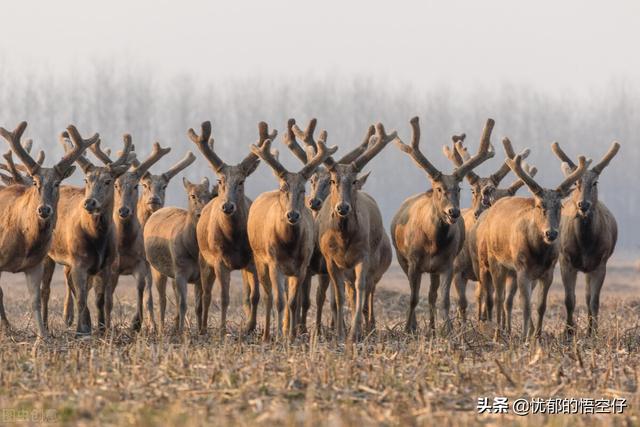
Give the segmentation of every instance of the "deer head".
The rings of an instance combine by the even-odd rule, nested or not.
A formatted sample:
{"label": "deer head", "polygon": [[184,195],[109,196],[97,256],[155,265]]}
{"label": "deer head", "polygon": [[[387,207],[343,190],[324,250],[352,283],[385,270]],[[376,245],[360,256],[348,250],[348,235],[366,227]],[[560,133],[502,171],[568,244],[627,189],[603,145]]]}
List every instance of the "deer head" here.
{"label": "deer head", "polygon": [[[503,179],[510,171],[509,166],[504,162],[499,169],[494,173],[485,177],[480,176],[471,170],[466,176],[471,187],[472,199],[472,208],[476,218],[497,200],[498,186]],[[452,149],[444,145],[443,150],[446,157],[448,157],[455,167],[460,167],[465,162],[470,160],[471,156],[464,144],[465,134],[452,137]],[[509,139],[504,137],[502,141],[505,150],[506,158],[514,158],[516,154]],[[527,158],[531,151],[527,148],[520,153],[522,159]],[[524,169],[529,173],[529,167],[527,164]]]}
{"label": "deer head", "polygon": [[[39,201],[35,212],[40,220],[47,220],[54,216],[59,197],[59,186],[62,180],[72,175],[75,169],[73,162],[77,160],[87,148],[96,142],[99,138],[98,133],[86,140],[80,138],[71,145],[65,156],[51,168],[43,167],[44,153],[40,152],[37,160],[33,159],[20,141],[27,126],[27,122],[21,122],[12,133],[0,127],[0,134],[6,139],[15,155],[19,158],[30,181],[36,189]],[[17,173],[17,166],[13,165],[14,169]],[[13,161],[7,158],[12,165]]]}
{"label": "deer head", "polygon": [[535,207],[533,213],[534,223],[547,245],[552,243],[558,238],[562,204],[562,200],[570,195],[574,183],[580,179],[587,169],[592,160],[586,160],[584,156],[579,156],[579,164],[571,174],[567,176],[563,182],[555,189],[543,188],[528,174],[523,169],[521,156],[517,155],[514,159],[507,159],[506,162],[516,175],[520,178],[533,194]]}
{"label": "deer head", "polygon": [[351,152],[337,162],[325,161],[330,173],[330,200],[333,212],[340,217],[344,218],[354,213],[354,209],[357,193],[364,185],[370,173],[359,176],[358,175],[367,164],[391,141],[397,139],[397,131],[387,134],[384,127],[380,122],[375,127],[375,134],[370,137],[370,142],[368,148],[349,163],[345,157],[351,156]]}
{"label": "deer head", "polygon": [[196,224],[201,215],[202,210],[213,198],[217,196],[217,186],[215,186],[209,191],[209,180],[205,176],[199,184],[195,184],[191,182],[185,177],[183,177],[183,184],[188,197],[188,211],[191,218]]}
{"label": "deer head", "polygon": [[281,210],[285,213],[285,219],[291,225],[296,225],[300,221],[301,213],[304,209],[305,191],[306,182],[315,172],[318,167],[331,155],[337,151],[337,147],[327,148],[325,144],[327,135],[326,131],[322,131],[316,145],[317,151],[313,157],[307,161],[304,167],[298,172],[290,172],[278,161],[277,156],[270,151],[271,143],[270,139],[265,140],[261,147],[254,145],[251,146],[251,151],[256,155],[263,159],[272,169],[279,182],[279,202]]}
{"label": "deer head", "polygon": [[[233,215],[237,209],[238,203],[244,199],[244,183],[246,178],[255,171],[259,163],[259,157],[253,153],[248,154],[241,162],[235,165],[229,165],[222,160],[214,151],[214,140],[211,136],[211,123],[208,121],[202,123],[200,136],[192,129],[188,129],[188,136],[199,149],[209,162],[218,177],[218,197],[222,200],[221,207],[224,214],[228,216]],[[275,130],[270,134],[268,131],[268,125],[264,122],[260,122],[258,126],[259,132],[259,138],[258,145],[261,146],[268,139],[273,140],[277,134]]]}
{"label": "deer head", "polygon": [[[125,173],[131,165],[135,154],[131,153],[132,149],[131,139],[128,135],[124,135],[124,149],[120,153],[119,157],[114,161],[110,161],[103,167],[97,167],[82,154],[75,160],[80,166],[84,173],[85,193],[85,199],[82,205],[88,214],[92,215],[100,215],[105,207],[111,208],[113,204],[115,180]],[[60,141],[65,150],[69,150],[71,145],[71,140],[76,145],[83,141],[77,129],[72,125],[67,128],[67,132],[63,132],[60,137]]]}
{"label": "deer head", "polygon": [[[164,207],[167,187],[172,178],[193,163],[196,159],[195,155],[189,151],[184,158],[175,164],[167,171],[159,175],[154,175],[147,171],[142,177],[140,181],[142,185],[142,195],[141,199],[152,213]],[[137,166],[135,161],[133,166]]]}
{"label": "deer head", "polygon": [[[598,203],[598,188],[597,186],[599,177],[603,170],[615,156],[619,150],[620,144],[614,141],[609,150],[604,156],[600,162],[590,169],[585,171],[581,178],[576,183],[576,191],[573,192],[573,200],[576,206],[578,215],[585,217],[589,215],[592,207]],[[574,162],[566,155],[557,142],[552,143],[552,150],[562,162],[562,169],[565,176],[571,175],[577,168]]]}
{"label": "deer head", "polygon": [[[295,119],[289,119],[286,132],[284,138],[285,143],[294,154],[305,164],[312,160],[317,153],[317,143],[313,136],[317,121],[314,117],[309,124],[304,132],[295,124]],[[314,211],[319,211],[325,199],[328,197],[331,187],[330,183],[331,179],[330,173],[327,167],[320,165],[313,174],[310,179],[310,194],[308,200],[308,207]],[[344,164],[350,164],[365,151],[369,143],[369,139],[376,132],[373,125],[368,128],[368,130],[362,143],[346,155],[339,160]],[[331,156],[324,162],[331,165],[336,163],[334,159]],[[305,146],[304,150],[297,141],[296,138],[302,140]]]}
{"label": "deer head", "polygon": [[[401,150],[410,155],[417,165],[426,171],[431,181],[433,201],[441,220],[448,224],[455,224],[460,216],[460,182],[476,167],[495,155],[493,148],[490,143],[490,138],[494,123],[493,119],[488,119],[484,127],[478,152],[475,156],[463,159],[461,164],[449,175],[444,174],[434,166],[422,153],[419,148],[420,136],[419,117],[413,117],[410,122],[412,129],[412,141],[410,147],[398,139],[397,144]],[[455,140],[455,146],[457,154],[466,153],[462,144],[464,135]],[[471,182],[476,182],[480,179],[474,174],[468,178]]]}
{"label": "deer head", "polygon": [[[150,167],[171,151],[171,148],[161,148],[158,142],[154,143],[152,153],[141,163],[136,160],[132,161],[133,166],[127,171],[121,175],[116,179],[114,184],[115,204],[114,208],[117,213],[119,219],[125,221],[133,217],[136,210],[138,199],[138,188],[140,180],[147,174]],[[109,157],[109,154],[103,151],[100,146],[100,140],[91,148],[96,157],[106,165],[113,164],[113,160]],[[123,138],[131,143],[131,135],[125,134]],[[132,144],[132,150],[136,149]],[[122,155],[122,153],[117,154]]]}

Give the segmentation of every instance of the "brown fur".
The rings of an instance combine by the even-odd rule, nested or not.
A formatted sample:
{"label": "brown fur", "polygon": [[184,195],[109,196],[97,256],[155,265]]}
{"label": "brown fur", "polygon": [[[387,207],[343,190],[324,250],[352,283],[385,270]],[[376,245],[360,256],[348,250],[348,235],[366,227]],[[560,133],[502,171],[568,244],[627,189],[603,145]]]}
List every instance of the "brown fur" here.
{"label": "brown fur", "polygon": [[[578,180],[586,168],[587,163],[584,157],[580,157],[580,167],[559,186],[555,189],[543,189],[522,169],[521,156],[516,156],[515,160],[507,159],[509,166],[525,183],[533,194],[533,198],[514,197],[501,199],[488,211],[477,227],[478,275],[484,289],[488,286],[495,287],[495,304],[497,308],[497,320],[500,327],[511,330],[511,311],[516,290],[520,291],[520,298],[523,310],[523,338],[527,338],[533,332],[535,336],[540,337],[542,329],[542,322],[546,308],[546,297],[553,278],[553,272],[559,252],[559,238],[560,214],[562,199],[569,195],[571,185]],[[531,294],[533,281],[538,282],[537,309],[537,319],[534,331],[531,327]],[[503,303],[505,280],[507,280],[507,296]],[[491,281],[492,285],[488,285],[486,281]]]}
{"label": "brown fur", "polygon": [[[560,247],[560,267],[565,293],[565,304],[567,312],[566,333],[571,336],[576,331],[573,316],[575,305],[575,291],[577,272],[585,273],[587,283],[586,294],[586,302],[588,310],[588,334],[592,336],[597,330],[597,321],[599,309],[599,298],[606,274],[606,265],[615,248],[617,237],[617,224],[614,216],[606,206],[598,200],[598,180],[602,171],[617,153],[620,144],[615,142],[599,164],[586,171],[578,182],[571,198],[565,202],[562,209]],[[553,146],[554,151],[564,163],[565,174],[571,173],[577,166],[567,157],[556,142]]]}
{"label": "brown fur", "polygon": [[[417,164],[427,172],[433,188],[425,193],[411,197],[404,202],[392,220],[391,229],[392,240],[400,265],[408,278],[411,289],[411,297],[405,330],[414,333],[417,329],[415,310],[418,303],[421,277],[424,272],[430,273],[431,282],[429,292],[429,314],[430,328],[435,329],[435,310],[439,292],[441,298],[440,307],[446,330],[451,330],[449,314],[450,303],[449,297],[453,271],[453,261],[463,247],[465,232],[464,220],[460,218],[459,202],[460,182],[472,169],[494,155],[490,143],[490,137],[494,122],[490,118],[485,125],[478,154],[464,162],[450,175],[445,175],[434,167],[424,156],[419,149],[420,132],[418,117],[411,120],[413,134],[411,147],[399,142],[400,148],[411,156]],[[443,289],[437,292],[441,284]]]}
{"label": "brown fur", "polygon": [[[77,141],[71,150],[55,166],[48,168],[40,166],[45,158],[41,155],[39,161],[34,160],[19,141],[27,126],[27,122],[22,122],[12,133],[0,127],[0,133],[9,143],[13,151],[23,163],[25,171],[32,185],[14,184],[0,190],[0,227],[4,232],[0,234],[0,271],[24,272],[32,299],[32,311],[37,324],[39,336],[47,336],[46,327],[41,314],[42,307],[40,289],[43,272],[42,262],[50,248],[53,231],[57,223],[60,192],[59,187],[61,181],[71,175],[75,169],[72,164],[89,146],[97,141],[97,135],[86,141]],[[9,328],[9,323],[6,317],[2,299],[0,296],[0,317],[4,327]]]}
{"label": "brown fur", "polygon": [[217,195],[217,190],[215,186],[210,192],[208,179],[204,178],[200,184],[193,184],[184,177],[183,182],[188,198],[189,206],[188,210],[173,207],[163,208],[151,215],[144,228],[144,246],[147,259],[151,265],[153,278],[160,295],[161,313],[161,326],[164,327],[164,313],[166,285],[167,276],[174,279],[179,310],[175,325],[177,333],[182,333],[184,329],[184,322],[187,306],[187,283],[194,283],[196,292],[196,311],[199,330],[202,330],[202,288],[200,282],[200,266],[201,260],[197,242],[196,229],[203,207]]}

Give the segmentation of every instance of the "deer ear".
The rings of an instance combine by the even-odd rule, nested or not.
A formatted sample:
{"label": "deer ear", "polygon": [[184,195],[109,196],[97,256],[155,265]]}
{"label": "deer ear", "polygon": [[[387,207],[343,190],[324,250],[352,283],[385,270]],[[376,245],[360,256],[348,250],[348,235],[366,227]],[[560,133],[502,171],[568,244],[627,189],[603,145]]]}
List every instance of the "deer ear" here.
{"label": "deer ear", "polygon": [[245,175],[248,176],[252,174],[256,170],[260,163],[260,159],[258,157],[255,161],[248,165],[245,169]]}
{"label": "deer ear", "polygon": [[63,179],[70,178],[68,177],[72,176],[76,169],[76,167],[77,166],[73,165],[69,167],[68,167],[65,172],[61,179]]}
{"label": "deer ear", "polygon": [[367,180],[371,173],[371,171],[365,174],[358,177],[356,181],[355,188],[358,190],[362,190]]}
{"label": "deer ear", "polygon": [[183,187],[184,185],[185,189],[189,189],[188,188],[191,184],[191,182],[185,177],[183,177]]}
{"label": "deer ear", "polygon": [[570,165],[566,162],[564,162],[561,164],[561,168],[563,173],[565,177],[569,176],[573,171],[573,170]]}

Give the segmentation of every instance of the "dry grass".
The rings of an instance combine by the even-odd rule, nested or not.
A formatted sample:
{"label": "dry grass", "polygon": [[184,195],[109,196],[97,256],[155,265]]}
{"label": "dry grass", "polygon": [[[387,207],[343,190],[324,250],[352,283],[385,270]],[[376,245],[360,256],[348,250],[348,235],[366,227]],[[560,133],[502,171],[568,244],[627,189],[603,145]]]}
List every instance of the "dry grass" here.
{"label": "dry grass", "polygon": [[[237,282],[232,299],[230,334],[221,340],[217,332],[218,310],[213,308],[210,336],[197,336],[194,323],[186,343],[172,336],[129,335],[126,327],[136,304],[131,283],[119,286],[115,314],[115,330],[104,337],[76,339],[61,319],[63,290],[58,276],[52,294],[51,324],[54,336],[49,342],[36,343],[33,324],[28,313],[28,297],[21,277],[2,275],[5,303],[15,331],[0,337],[0,409],[5,410],[24,409],[49,414],[64,424],[129,424],[133,425],[214,424],[397,425],[496,425],[524,424],[576,425],[597,424],[630,425],[638,423],[638,393],[640,284],[629,267],[612,269],[604,291],[601,310],[601,336],[596,339],[584,338],[585,308],[581,293],[577,315],[580,332],[575,343],[564,342],[561,336],[564,314],[561,287],[557,282],[549,298],[544,337],[540,345],[523,345],[518,338],[494,340],[492,326],[471,321],[465,328],[457,324],[452,337],[427,337],[425,328],[426,298],[422,298],[418,313],[422,322],[419,336],[408,336],[402,332],[408,298],[406,282],[397,269],[390,271],[377,295],[378,332],[354,347],[336,343],[332,338],[307,336],[291,344],[277,342],[262,344],[258,336],[239,338],[242,319]],[[537,397],[627,397],[629,406],[624,415],[552,416],[479,415],[475,409],[478,396]],[[520,310],[515,312],[516,328],[520,331]]]}

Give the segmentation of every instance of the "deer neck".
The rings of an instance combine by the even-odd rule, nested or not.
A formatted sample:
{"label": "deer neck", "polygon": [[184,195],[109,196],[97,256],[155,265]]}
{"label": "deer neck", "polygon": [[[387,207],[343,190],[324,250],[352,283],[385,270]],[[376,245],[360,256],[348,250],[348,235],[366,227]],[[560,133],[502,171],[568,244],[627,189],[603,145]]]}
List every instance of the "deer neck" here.
{"label": "deer neck", "polygon": [[148,207],[143,198],[139,198],[137,203],[136,210],[136,215],[141,226],[143,228],[149,218],[153,213]]}
{"label": "deer neck", "polygon": [[106,234],[110,230],[113,223],[113,199],[101,207],[100,213],[94,214],[90,214],[83,208],[81,208],[82,212],[81,219],[81,225],[87,235],[98,238]]}
{"label": "deer neck", "polygon": [[278,240],[284,244],[294,244],[299,241],[302,233],[302,217],[297,224],[293,225],[286,221],[283,209],[279,209],[279,214],[280,218],[277,223],[276,228],[276,235]]}
{"label": "deer neck", "polygon": [[232,215],[226,215],[220,210],[216,212],[212,210],[211,215],[216,217],[218,226],[226,238],[230,240],[234,239],[239,233],[246,232],[248,213],[248,208],[243,196],[237,204],[237,209]]}

